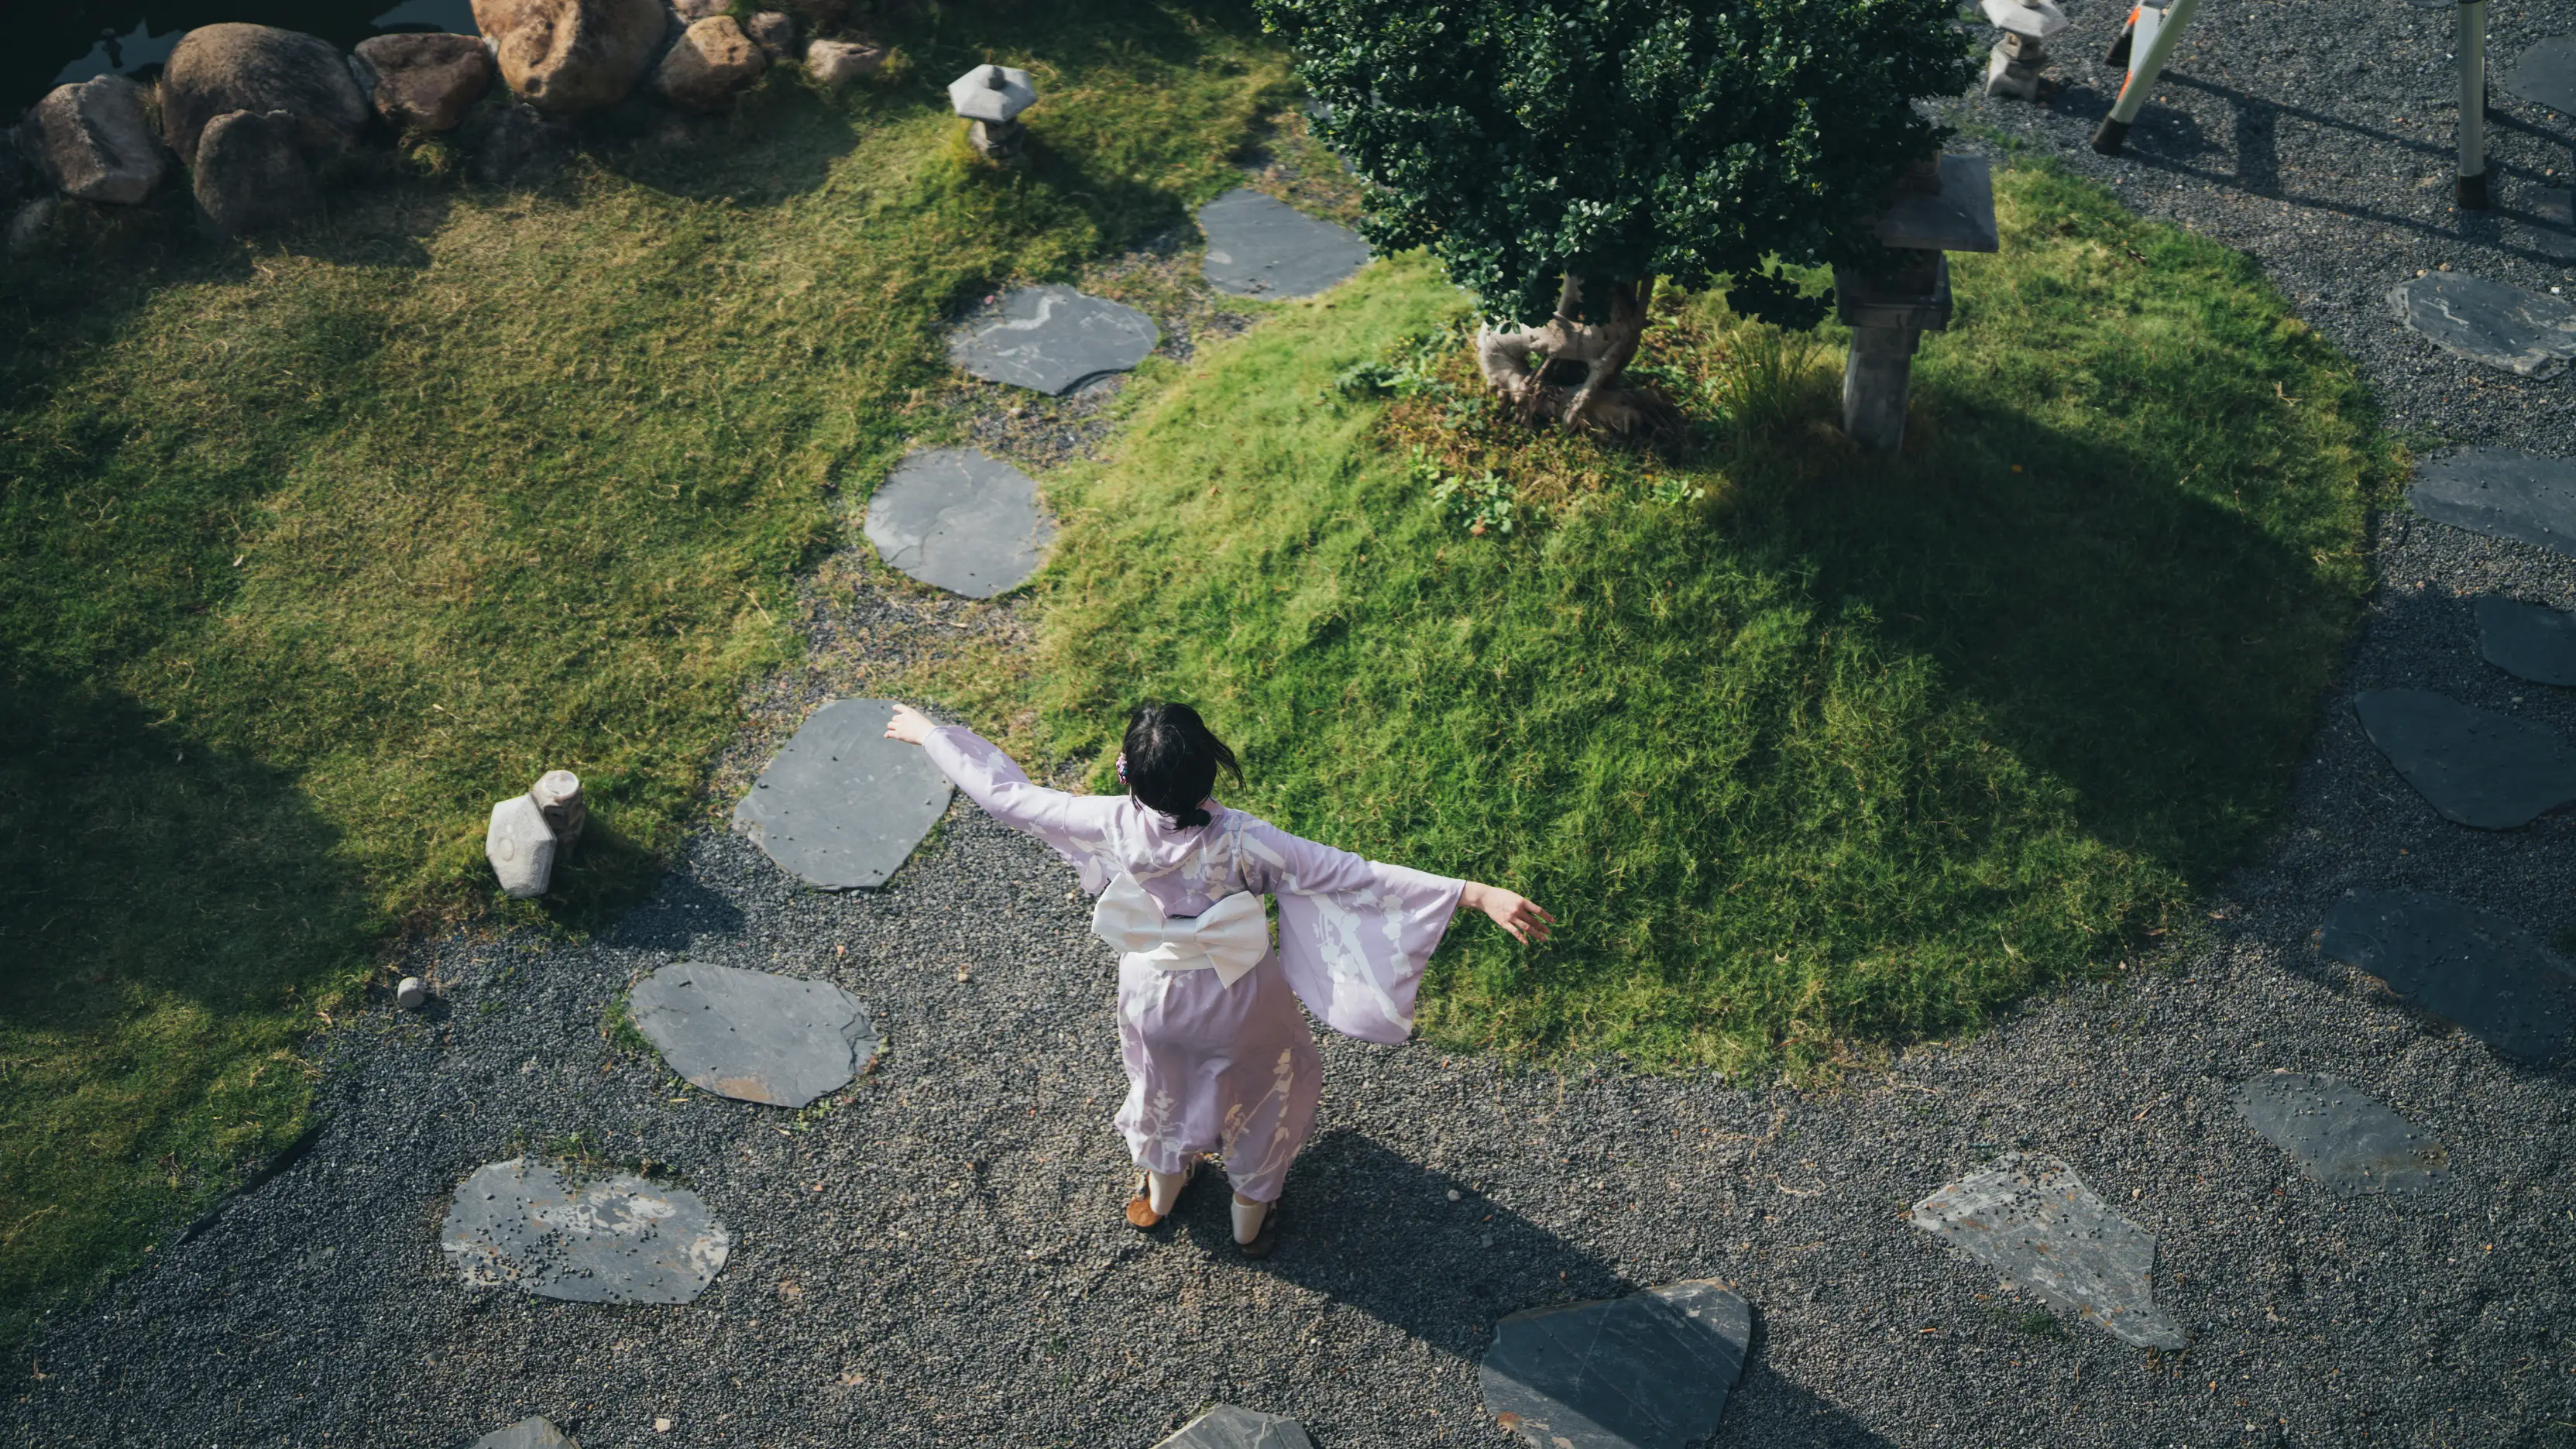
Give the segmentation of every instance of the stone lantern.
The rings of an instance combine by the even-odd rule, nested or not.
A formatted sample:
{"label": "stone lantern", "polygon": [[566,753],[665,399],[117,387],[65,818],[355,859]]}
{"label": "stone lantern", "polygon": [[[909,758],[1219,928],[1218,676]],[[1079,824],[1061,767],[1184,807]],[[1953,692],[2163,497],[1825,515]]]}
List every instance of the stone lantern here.
{"label": "stone lantern", "polygon": [[2041,99],[2041,72],[2050,62],[2042,43],[2068,28],[2070,21],[2053,0],[1982,0],[1981,9],[1988,21],[2004,32],[1990,53],[1984,89],[1988,96],[2008,96],[2034,101]]}
{"label": "stone lantern", "polygon": [[967,138],[978,153],[992,160],[1008,163],[1019,159],[1025,132],[1017,117],[1038,100],[1029,75],[1023,70],[986,64],[974,68],[951,83],[947,90],[955,113],[968,121]]}
{"label": "stone lantern", "polygon": [[1838,316],[1852,331],[1844,385],[1843,429],[1862,445],[1891,452],[1901,446],[1910,391],[1911,362],[1922,332],[1945,330],[1954,310],[1945,253],[1952,250],[1992,252],[2000,250],[1988,161],[1980,157],[1945,155],[1920,161],[1900,185],[1893,202],[1876,226],[1876,236],[1897,261],[1893,270],[1883,274],[1834,269]]}

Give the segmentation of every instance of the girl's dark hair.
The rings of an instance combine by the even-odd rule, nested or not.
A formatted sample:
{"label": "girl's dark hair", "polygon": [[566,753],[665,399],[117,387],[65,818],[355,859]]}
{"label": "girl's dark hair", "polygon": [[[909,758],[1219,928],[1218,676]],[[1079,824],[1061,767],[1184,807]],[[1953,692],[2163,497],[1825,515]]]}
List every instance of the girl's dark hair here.
{"label": "girl's dark hair", "polygon": [[1160,703],[1138,706],[1131,714],[1123,742],[1125,783],[1136,799],[1186,828],[1207,825],[1212,817],[1200,805],[1209,797],[1221,768],[1241,784],[1242,776],[1235,755],[1211,733],[1197,712],[1186,704]]}

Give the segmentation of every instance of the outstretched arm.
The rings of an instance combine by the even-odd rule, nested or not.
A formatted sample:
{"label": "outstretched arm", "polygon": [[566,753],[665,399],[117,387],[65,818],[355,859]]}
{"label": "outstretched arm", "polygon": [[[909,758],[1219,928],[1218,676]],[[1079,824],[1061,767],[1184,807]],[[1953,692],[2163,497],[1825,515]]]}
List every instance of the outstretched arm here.
{"label": "outstretched arm", "polygon": [[1084,888],[1097,894],[1119,869],[1110,846],[1111,822],[1118,805],[1116,797],[1081,796],[1037,786],[1000,749],[961,726],[939,726],[908,706],[897,705],[884,733],[888,738],[924,747],[935,765],[994,819],[1045,842],[1079,871]]}
{"label": "outstretched arm", "polygon": [[1459,900],[1462,906],[1483,912],[1517,940],[1533,944],[1546,942],[1556,918],[1534,902],[1514,892],[1492,885],[1470,881],[1465,884]]}

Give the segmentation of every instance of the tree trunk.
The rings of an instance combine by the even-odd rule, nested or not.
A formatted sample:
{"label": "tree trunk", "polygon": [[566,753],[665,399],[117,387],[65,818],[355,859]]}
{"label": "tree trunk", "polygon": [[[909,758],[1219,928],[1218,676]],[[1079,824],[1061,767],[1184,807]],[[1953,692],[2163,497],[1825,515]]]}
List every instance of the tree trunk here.
{"label": "tree trunk", "polygon": [[1662,431],[1678,423],[1678,415],[1671,402],[1652,390],[1620,386],[1621,375],[1639,348],[1654,284],[1652,277],[1631,283],[1593,279],[1591,285],[1608,288],[1609,319],[1601,323],[1576,321],[1586,283],[1571,273],[1564,279],[1555,316],[1541,328],[1483,326],[1476,341],[1478,364],[1488,384],[1532,418],[1546,416],[1563,425],[1623,433],[1641,430]]}

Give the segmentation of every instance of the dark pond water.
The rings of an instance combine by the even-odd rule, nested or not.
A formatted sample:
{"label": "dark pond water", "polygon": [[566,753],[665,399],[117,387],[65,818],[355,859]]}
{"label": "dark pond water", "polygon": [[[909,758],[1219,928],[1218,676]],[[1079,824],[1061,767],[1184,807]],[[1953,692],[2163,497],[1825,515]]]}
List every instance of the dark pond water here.
{"label": "dark pond water", "polygon": [[59,5],[11,2],[11,44],[0,58],[0,120],[11,118],[54,86],[110,72],[142,76],[156,69],[187,30],[216,22],[262,23],[317,35],[346,48],[374,34],[401,31],[476,33],[469,0],[158,0],[70,0]]}

